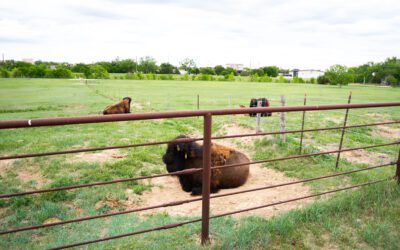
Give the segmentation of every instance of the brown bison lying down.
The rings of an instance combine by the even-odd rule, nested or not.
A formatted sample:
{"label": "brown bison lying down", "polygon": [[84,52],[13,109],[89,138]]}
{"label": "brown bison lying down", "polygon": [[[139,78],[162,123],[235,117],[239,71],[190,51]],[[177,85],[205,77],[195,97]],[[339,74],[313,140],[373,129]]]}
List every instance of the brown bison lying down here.
{"label": "brown bison lying down", "polygon": [[[167,170],[170,173],[192,168],[203,168],[203,162],[202,158],[203,154],[203,146],[195,142],[188,142],[176,143],[177,142],[168,144],[166,152],[163,157],[163,162],[166,164]],[[219,169],[213,169],[211,173],[211,192],[215,193],[222,188],[234,188],[243,185],[247,180],[249,173],[249,166],[247,163],[246,165],[235,167]],[[218,144],[212,143],[211,152],[211,166],[217,166],[251,162],[246,155],[234,149]],[[202,172],[198,172],[191,174],[187,174],[178,176],[182,189],[195,195],[201,194],[202,190]],[[181,135],[176,138],[177,139],[190,138],[187,136]]]}
{"label": "brown bison lying down", "polygon": [[130,108],[131,98],[129,97],[125,97],[122,101],[116,104],[108,106],[104,109],[103,113],[104,115],[113,114],[117,114],[130,113]]}

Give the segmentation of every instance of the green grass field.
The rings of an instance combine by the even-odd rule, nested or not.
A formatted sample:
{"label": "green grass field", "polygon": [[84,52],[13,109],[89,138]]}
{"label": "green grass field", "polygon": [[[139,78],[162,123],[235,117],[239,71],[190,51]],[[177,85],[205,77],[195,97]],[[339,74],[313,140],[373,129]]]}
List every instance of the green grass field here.
{"label": "green grass field", "polygon": [[[34,79],[0,79],[0,120],[91,115],[100,114],[103,108],[125,96],[133,98],[132,111],[139,112],[197,109],[197,95],[200,95],[200,109],[226,108],[247,105],[251,97],[266,97],[272,100],[272,106],[279,106],[280,95],[285,95],[286,105],[302,105],[305,92],[308,104],[347,103],[349,91],[353,92],[352,103],[400,101],[400,89],[375,86],[352,85],[344,87],[297,84],[234,82],[213,82],[98,80],[86,83],[74,80]],[[400,244],[399,216],[400,210],[400,187],[393,181],[356,190],[340,193],[319,199],[310,205],[268,219],[251,216],[238,219],[227,217],[211,221],[212,244],[206,247],[213,249],[317,248],[366,249],[397,249]],[[165,172],[161,159],[165,145],[141,148],[122,149],[117,152],[123,157],[108,158],[104,161],[78,160],[75,154],[32,158],[0,162],[0,193],[7,193],[130,177]],[[202,135],[202,118],[191,118],[31,128],[25,129],[0,130],[0,156],[6,155],[63,150],[75,148],[117,145],[172,139],[179,134]],[[139,195],[151,187],[144,182],[131,182],[0,200],[0,230],[31,225],[41,224],[52,217],[63,220],[117,211],[124,208],[104,206],[96,208],[95,204],[107,197],[122,200],[126,198],[124,191],[129,188]],[[134,214],[130,214],[2,236],[0,242],[0,249],[39,249],[119,234],[189,219],[161,213],[148,217],[140,217]],[[287,176],[302,179],[355,169],[396,160],[399,150],[398,145],[364,150],[364,162],[341,158],[339,169],[335,169],[336,154],[271,163],[263,166],[284,172]],[[200,224],[193,224],[173,229],[90,245],[88,249],[171,249],[191,249],[202,248],[199,244]],[[237,146],[250,152],[253,160],[280,157],[299,153],[299,134],[288,134],[284,143],[279,136],[260,138],[251,145],[246,145],[236,141]],[[399,139],[400,125],[396,124],[379,128],[367,127],[347,130],[343,147],[363,146],[392,142]],[[393,176],[395,168],[391,167],[308,183],[313,193]],[[400,107],[350,110],[348,125],[391,120],[400,120]],[[320,133],[306,133],[303,153],[322,151],[336,147],[340,139],[340,131],[328,131]],[[345,110],[306,113],[306,128],[341,126]],[[246,116],[222,116],[213,118],[213,135],[224,134],[223,127],[227,124],[254,130],[255,120]],[[262,120],[262,130],[267,131],[279,131],[279,113]],[[301,113],[286,113],[286,129],[301,129]],[[83,154],[82,159],[93,154]]]}

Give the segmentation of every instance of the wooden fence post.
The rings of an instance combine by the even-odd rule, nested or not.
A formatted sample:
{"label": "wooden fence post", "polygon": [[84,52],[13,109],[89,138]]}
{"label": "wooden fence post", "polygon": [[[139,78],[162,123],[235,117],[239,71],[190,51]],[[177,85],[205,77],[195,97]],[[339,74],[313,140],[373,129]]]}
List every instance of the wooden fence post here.
{"label": "wooden fence post", "polygon": [[[285,112],[281,112],[280,115],[280,132],[285,132]],[[281,106],[285,106],[285,96],[283,95],[282,94],[280,98]],[[282,143],[283,142],[287,141],[285,139],[285,134],[281,134]]]}

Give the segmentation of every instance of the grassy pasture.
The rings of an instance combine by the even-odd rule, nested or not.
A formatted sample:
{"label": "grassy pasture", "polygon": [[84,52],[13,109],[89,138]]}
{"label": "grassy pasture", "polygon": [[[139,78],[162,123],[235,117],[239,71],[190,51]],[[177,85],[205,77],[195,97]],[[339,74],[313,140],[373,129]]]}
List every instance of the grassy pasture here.
{"label": "grassy pasture", "polygon": [[[346,103],[349,91],[353,92],[352,103],[400,101],[400,89],[382,87],[353,85],[340,88],[336,87],[304,84],[286,84],[239,82],[209,82],[102,80],[90,81],[86,84],[75,80],[34,79],[0,79],[0,120],[73,116],[100,113],[105,106],[125,96],[133,97],[132,111],[139,112],[197,109],[197,95],[200,95],[200,108],[205,109],[235,107],[247,105],[251,97],[266,97],[272,99],[272,106],[279,106],[280,95],[285,94],[286,105],[302,105],[304,93],[308,94],[308,104]],[[307,207],[282,214],[268,220],[255,217],[245,217],[241,219],[223,218],[212,221],[211,228],[213,243],[209,248],[239,249],[286,248],[370,248],[395,249],[400,243],[399,219],[400,203],[400,189],[393,181],[352,192],[341,193],[319,201]],[[74,155],[51,156],[0,162],[0,194],[47,187],[54,187],[164,172],[161,159],[165,146],[151,147],[119,150],[116,154],[124,156],[101,161],[90,161],[80,160]],[[53,151],[84,147],[95,147],[171,139],[181,133],[202,135],[202,119],[195,118],[79,125],[8,130],[0,130],[0,155]],[[11,199],[0,201],[0,229],[40,224],[51,218],[68,219],[104,213],[121,209],[107,206],[96,208],[95,204],[108,196],[116,200],[125,200],[124,190],[131,189],[138,195],[150,187],[144,182],[126,183]],[[145,218],[129,214],[119,216],[5,236],[0,241],[0,249],[37,249],[117,234],[188,219],[161,214]],[[201,248],[197,242],[201,227],[194,223],[180,228],[91,245],[90,249],[161,248]],[[335,154],[310,158],[278,162],[264,165],[283,172],[289,177],[306,178],[366,167],[367,163],[355,163],[342,158],[339,170],[334,170]],[[237,145],[253,152],[252,159],[265,159],[298,153],[299,134],[286,135],[286,142],[282,143],[279,137],[261,138],[255,141],[254,145]],[[392,176],[394,172],[393,166],[382,169],[308,183],[315,192]],[[386,135],[372,127],[347,130],[343,147],[351,147],[392,142],[399,139],[398,135]],[[388,120],[400,120],[400,108],[350,110],[349,125]],[[337,111],[311,112],[306,113],[306,128],[342,125],[344,110]],[[340,131],[329,131],[321,133],[307,133],[303,152],[310,153],[340,141]],[[215,135],[223,134],[223,125],[228,124],[249,128],[256,126],[254,119],[244,116],[213,117],[213,131]],[[365,150],[371,156],[388,155],[391,160],[395,160],[398,152],[397,146]],[[275,131],[279,129],[279,114],[262,120],[263,131]],[[301,125],[301,113],[288,113],[286,129],[299,129]],[[393,130],[400,129],[399,125],[389,125]],[[387,162],[378,158],[373,163]],[[91,154],[84,154],[83,159]]]}

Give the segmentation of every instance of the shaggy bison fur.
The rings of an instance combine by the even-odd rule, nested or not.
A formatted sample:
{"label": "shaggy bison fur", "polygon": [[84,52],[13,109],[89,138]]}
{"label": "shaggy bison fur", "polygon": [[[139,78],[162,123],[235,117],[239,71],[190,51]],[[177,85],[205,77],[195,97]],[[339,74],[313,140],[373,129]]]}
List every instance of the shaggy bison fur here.
{"label": "shaggy bison fur", "polygon": [[103,114],[103,115],[116,114],[130,113],[130,109],[131,99],[130,97],[124,97],[122,101],[116,104],[108,106],[104,109]]}
{"label": "shaggy bison fur", "polygon": [[[163,161],[166,165],[167,171],[170,173],[192,168],[203,168],[203,146],[195,142],[179,142],[180,139],[190,139],[190,137],[183,135],[181,135],[176,138],[178,142],[172,142],[168,144],[166,152],[163,157]],[[249,173],[249,166],[247,163],[246,165],[228,168],[218,169],[212,169],[211,176],[211,192],[215,193],[222,188],[234,188],[243,185],[247,180]],[[226,165],[251,162],[246,155],[232,148],[217,144],[212,143],[211,150],[211,166],[217,166]],[[186,174],[178,176],[182,189],[195,195],[201,194],[202,190],[202,172],[198,172],[191,174]]]}

